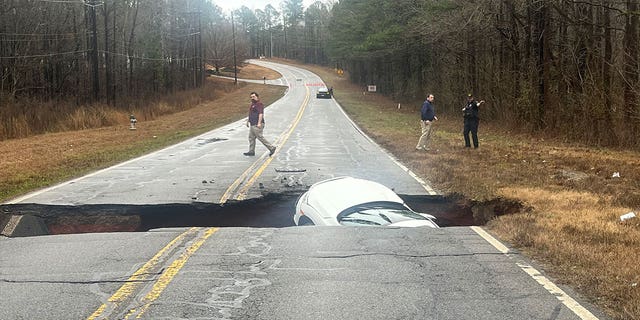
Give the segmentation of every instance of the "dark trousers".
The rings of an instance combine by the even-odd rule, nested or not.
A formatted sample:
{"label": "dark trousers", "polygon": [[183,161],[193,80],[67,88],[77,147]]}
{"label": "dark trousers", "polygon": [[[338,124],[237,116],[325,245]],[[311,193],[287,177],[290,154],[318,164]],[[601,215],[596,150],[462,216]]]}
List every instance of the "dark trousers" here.
{"label": "dark trousers", "polygon": [[465,147],[469,147],[471,146],[470,141],[469,134],[470,132],[473,140],[474,148],[478,148],[479,143],[478,140],[478,134],[477,136],[479,121],[478,119],[465,119],[464,124],[464,129],[463,134],[465,142]]}

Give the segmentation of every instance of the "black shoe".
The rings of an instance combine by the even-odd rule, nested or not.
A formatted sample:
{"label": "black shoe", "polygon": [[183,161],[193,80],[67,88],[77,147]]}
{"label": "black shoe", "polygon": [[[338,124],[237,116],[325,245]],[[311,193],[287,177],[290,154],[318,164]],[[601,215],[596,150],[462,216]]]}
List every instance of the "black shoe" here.
{"label": "black shoe", "polygon": [[276,149],[276,147],[273,147],[273,149],[271,149],[269,155],[270,157],[275,153]]}
{"label": "black shoe", "polygon": [[255,152],[247,152],[243,153],[243,155],[248,156],[255,156]]}

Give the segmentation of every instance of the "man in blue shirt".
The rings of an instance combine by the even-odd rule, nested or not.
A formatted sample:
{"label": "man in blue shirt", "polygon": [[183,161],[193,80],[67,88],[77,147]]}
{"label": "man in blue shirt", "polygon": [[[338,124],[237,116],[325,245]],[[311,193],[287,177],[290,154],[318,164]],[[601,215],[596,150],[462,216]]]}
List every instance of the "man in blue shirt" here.
{"label": "man in blue shirt", "polygon": [[415,150],[429,151],[428,145],[432,131],[432,123],[437,120],[437,119],[433,105],[434,98],[434,94],[428,94],[427,98],[424,102],[421,109],[421,131],[422,133]]}

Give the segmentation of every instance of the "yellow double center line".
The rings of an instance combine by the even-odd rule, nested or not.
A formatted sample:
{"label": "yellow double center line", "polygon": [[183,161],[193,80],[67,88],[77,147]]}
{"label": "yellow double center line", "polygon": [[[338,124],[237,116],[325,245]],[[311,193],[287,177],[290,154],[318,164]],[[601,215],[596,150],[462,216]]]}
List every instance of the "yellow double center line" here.
{"label": "yellow double center line", "polygon": [[[219,201],[220,205],[226,203],[233,194],[236,193],[236,200],[241,200],[245,199],[248,189],[254,184],[257,179],[269,165],[273,159],[273,157],[269,157],[265,160],[263,159],[267,156],[263,155],[257,160],[235,180],[229,188],[228,188]],[[305,98],[289,128],[282,133],[276,141],[277,145],[281,146],[288,140],[300,121],[308,104],[310,95],[309,87],[305,86],[306,92]],[[247,180],[247,178],[253,171],[253,175]],[[246,182],[241,186],[241,185],[246,179]]]}
{"label": "yellow double center line", "polygon": [[124,319],[140,318],[146,311],[152,303],[156,300],[177,274],[187,261],[204,243],[210,236],[218,230],[217,228],[209,228],[202,232],[202,228],[191,228],[175,238],[164,247],[152,258],[140,268],[108,299],[106,303],[102,304],[87,320],[100,319],[107,319],[111,316],[119,317],[119,310],[125,302],[131,303],[137,293],[145,283],[152,281],[152,277],[158,274],[157,270],[161,263],[169,258],[169,253],[182,244],[188,238],[200,233],[188,248],[175,259],[168,266],[155,281],[151,289],[140,301],[140,307],[130,309],[127,313]]}
{"label": "yellow double center line", "polygon": [[[111,316],[119,316],[124,303],[131,303],[137,294],[147,282],[154,281],[153,285],[146,295],[139,300],[139,307],[129,309],[123,319],[140,318],[167,287],[187,261],[218,228],[209,228],[202,232],[202,228],[190,228],[170,242],[140,268],[103,304],[90,316],[87,320],[102,319],[107,319]],[[219,202],[224,203],[237,191],[236,199],[241,200],[245,198],[248,190],[271,162],[274,157],[269,157],[263,162],[265,154],[242,173],[226,191]],[[276,141],[277,145],[282,146],[289,138],[300,121],[308,104],[310,95],[309,88],[305,86],[306,92],[305,98],[294,119],[287,130],[281,134]],[[157,270],[162,262],[169,258],[169,254],[189,238],[194,236],[200,234],[185,251],[172,261],[166,269],[161,272]],[[242,183],[253,172],[252,176],[240,187]],[[160,272],[160,276],[155,280],[151,279]]]}

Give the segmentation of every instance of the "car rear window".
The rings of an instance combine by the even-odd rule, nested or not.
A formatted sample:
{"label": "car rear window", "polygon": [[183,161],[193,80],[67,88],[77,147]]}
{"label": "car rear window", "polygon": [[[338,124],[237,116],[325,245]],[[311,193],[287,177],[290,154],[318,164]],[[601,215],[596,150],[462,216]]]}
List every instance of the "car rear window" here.
{"label": "car rear window", "polygon": [[378,225],[382,226],[409,220],[429,220],[426,218],[408,209],[400,203],[390,202],[374,202],[372,203],[367,203],[348,208],[340,213],[337,217],[338,222],[343,225]]}

